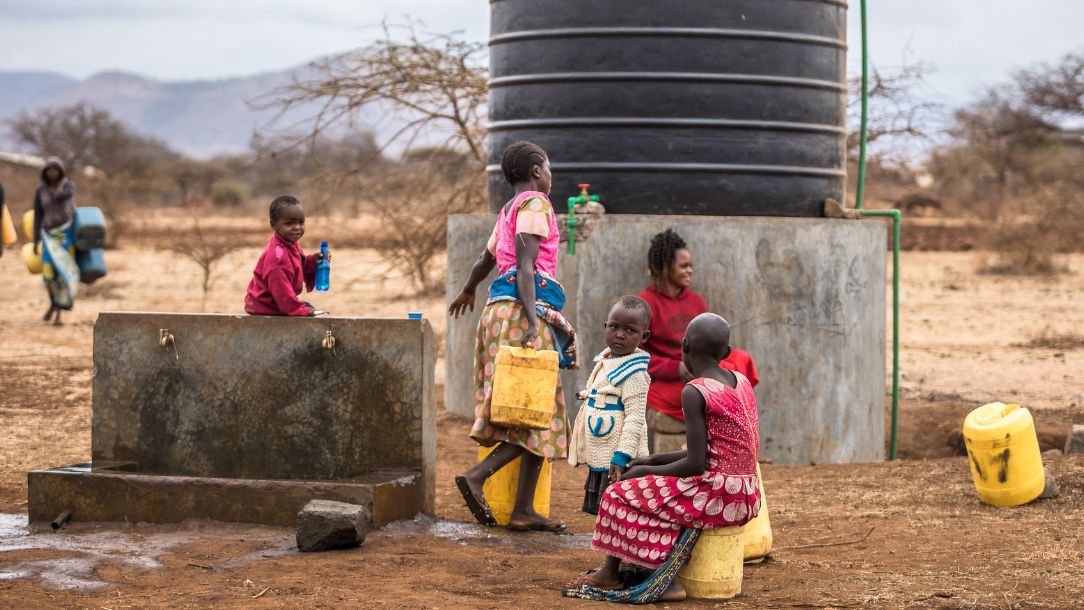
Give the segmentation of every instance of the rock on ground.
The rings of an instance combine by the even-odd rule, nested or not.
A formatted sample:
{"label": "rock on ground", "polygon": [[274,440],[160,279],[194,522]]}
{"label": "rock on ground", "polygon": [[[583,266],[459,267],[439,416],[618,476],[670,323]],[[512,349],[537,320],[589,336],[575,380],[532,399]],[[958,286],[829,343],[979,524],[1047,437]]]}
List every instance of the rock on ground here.
{"label": "rock on ground", "polygon": [[1084,425],[1078,424],[1074,424],[1071,429],[1070,433],[1068,435],[1064,452],[1065,454],[1074,453],[1084,453]]}
{"label": "rock on ground", "polygon": [[363,506],[341,502],[325,500],[312,500],[298,513],[296,539],[299,550],[306,552],[361,545],[370,526],[371,518],[370,510]]}

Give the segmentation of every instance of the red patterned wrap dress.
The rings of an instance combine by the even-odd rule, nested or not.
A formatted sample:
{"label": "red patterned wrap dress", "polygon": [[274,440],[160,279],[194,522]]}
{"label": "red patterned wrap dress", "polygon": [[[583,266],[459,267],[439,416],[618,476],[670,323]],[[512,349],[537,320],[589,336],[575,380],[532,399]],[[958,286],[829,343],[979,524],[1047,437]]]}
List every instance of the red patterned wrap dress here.
{"label": "red patterned wrap dress", "polygon": [[756,467],[759,450],[759,433],[756,402],[751,383],[745,376],[736,372],[737,384],[735,389],[712,379],[700,378],[688,383],[701,393],[706,403],[707,452],[706,469],[702,475],[683,477],[649,475],[612,484],[603,494],[591,546],[596,550],[651,569],[659,568],[669,556],[683,528],[705,529],[745,525],[757,515],[761,504]]}

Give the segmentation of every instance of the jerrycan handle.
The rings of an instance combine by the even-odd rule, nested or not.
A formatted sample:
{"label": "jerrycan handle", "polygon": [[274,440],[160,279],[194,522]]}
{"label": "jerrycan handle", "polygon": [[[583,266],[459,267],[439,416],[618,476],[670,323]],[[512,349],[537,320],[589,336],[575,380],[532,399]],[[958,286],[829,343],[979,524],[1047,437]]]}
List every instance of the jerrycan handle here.
{"label": "jerrycan handle", "polygon": [[532,347],[511,347],[513,355],[519,358],[531,359],[539,357],[539,351]]}
{"label": "jerrycan handle", "polygon": [[1007,404],[996,402],[986,405],[990,409],[985,409],[976,414],[975,422],[981,425],[990,425],[1000,420],[1004,419],[1022,407],[1016,403]]}

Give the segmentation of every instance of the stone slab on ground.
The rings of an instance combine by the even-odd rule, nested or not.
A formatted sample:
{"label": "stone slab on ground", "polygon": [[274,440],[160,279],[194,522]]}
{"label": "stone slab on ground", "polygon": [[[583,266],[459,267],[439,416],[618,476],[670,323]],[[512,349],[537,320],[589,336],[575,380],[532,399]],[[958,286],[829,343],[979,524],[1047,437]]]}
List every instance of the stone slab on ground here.
{"label": "stone slab on ground", "polygon": [[362,545],[370,526],[371,514],[364,506],[342,502],[326,500],[312,500],[305,505],[297,515],[296,540],[299,550],[309,552]]}
{"label": "stone slab on ground", "polygon": [[1073,453],[1084,453],[1084,425],[1078,424],[1074,424],[1071,429],[1067,437],[1064,453],[1068,454]]}

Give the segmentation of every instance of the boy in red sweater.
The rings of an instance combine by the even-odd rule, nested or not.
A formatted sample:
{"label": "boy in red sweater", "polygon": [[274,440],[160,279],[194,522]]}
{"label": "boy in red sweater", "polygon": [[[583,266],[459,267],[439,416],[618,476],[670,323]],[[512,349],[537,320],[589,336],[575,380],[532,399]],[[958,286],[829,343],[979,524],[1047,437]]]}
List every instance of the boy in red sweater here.
{"label": "boy in red sweater", "polygon": [[309,293],[313,290],[316,266],[322,256],[318,253],[305,256],[298,242],[305,232],[305,215],[300,200],[290,195],[280,195],[270,203],[270,225],[274,232],[268,244],[257,263],[245,297],[245,312],[255,315],[314,316],[317,312],[312,305],[297,298],[303,289]]}

